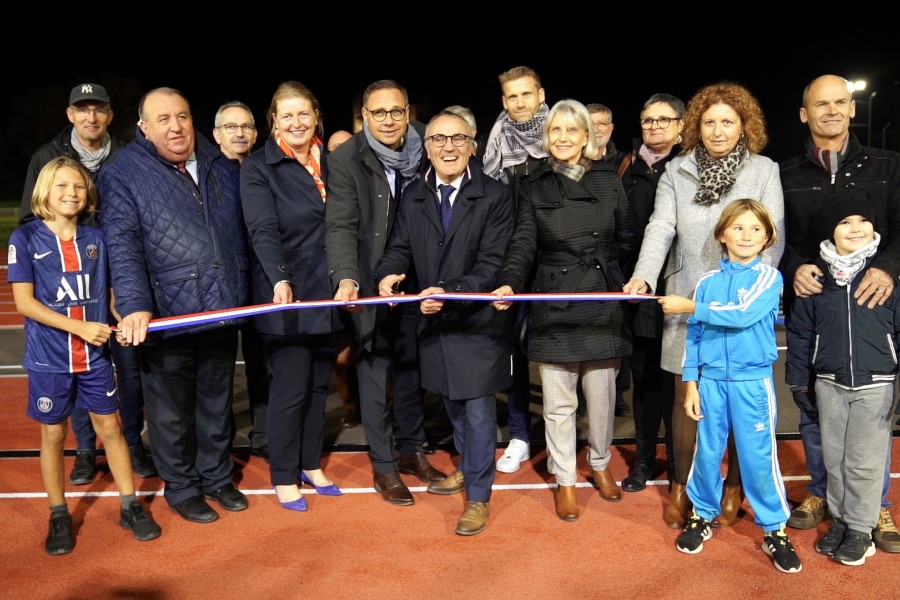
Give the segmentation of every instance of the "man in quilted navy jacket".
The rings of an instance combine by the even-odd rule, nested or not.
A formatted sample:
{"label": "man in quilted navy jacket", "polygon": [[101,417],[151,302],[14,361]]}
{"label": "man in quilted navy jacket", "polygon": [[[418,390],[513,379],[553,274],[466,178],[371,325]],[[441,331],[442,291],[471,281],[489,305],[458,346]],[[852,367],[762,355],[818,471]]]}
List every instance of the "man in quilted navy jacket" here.
{"label": "man in quilted navy jacket", "polygon": [[140,346],[141,371],[154,461],[165,484],[165,497],[170,507],[188,521],[206,523],[219,517],[203,497],[214,498],[225,510],[238,511],[248,507],[246,497],[234,487],[231,451],[232,430],[232,388],[238,337],[237,321],[225,320],[148,333],[150,319],[237,307],[246,304],[248,296],[248,256],[239,196],[238,174],[223,154],[195,133],[189,103],[182,93],[172,88],[156,88],[140,99],[137,136],[99,174],[97,185],[103,203],[101,224],[108,240],[112,284],[120,326],[119,339],[126,344]]}

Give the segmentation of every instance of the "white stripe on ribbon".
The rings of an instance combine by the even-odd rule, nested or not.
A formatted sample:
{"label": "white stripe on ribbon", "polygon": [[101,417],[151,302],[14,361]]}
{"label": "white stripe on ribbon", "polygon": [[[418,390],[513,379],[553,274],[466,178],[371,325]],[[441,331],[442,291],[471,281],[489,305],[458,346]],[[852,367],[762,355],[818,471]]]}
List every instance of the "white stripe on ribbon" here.
{"label": "white stripe on ribbon", "polygon": [[[493,302],[498,300],[497,295],[488,293],[441,293],[427,296],[410,295],[406,294],[383,297],[375,297],[359,298],[350,302],[330,300],[300,301],[288,304],[272,303],[170,317],[154,319],[149,323],[148,331],[160,331],[188,326],[228,320],[285,310],[377,304],[393,304],[420,301],[425,298],[449,300],[484,301]],[[614,301],[655,299],[659,296],[643,294],[628,294],[621,292],[598,293],[547,294],[533,293],[512,294],[503,297],[502,301]]]}

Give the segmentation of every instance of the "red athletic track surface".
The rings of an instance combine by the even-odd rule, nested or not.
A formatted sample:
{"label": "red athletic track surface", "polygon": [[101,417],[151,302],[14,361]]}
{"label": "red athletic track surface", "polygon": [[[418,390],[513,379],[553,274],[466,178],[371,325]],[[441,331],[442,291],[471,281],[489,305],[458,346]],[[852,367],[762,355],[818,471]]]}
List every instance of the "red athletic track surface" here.
{"label": "red athletic track surface", "polygon": [[[236,459],[238,487],[250,496],[250,509],[234,514],[220,509],[221,519],[211,524],[187,523],[165,505],[158,479],[137,480],[138,488],[164,533],[156,541],[139,542],[117,524],[119,502],[108,470],[90,486],[67,486],[68,501],[78,532],[73,553],[52,558],[42,550],[49,515],[36,452],[5,452],[0,461],[0,582],[0,597],[42,599],[109,598],[183,599],[188,598],[379,598],[798,598],[891,598],[900,590],[900,556],[879,552],[860,567],[846,567],[814,552],[813,544],[828,526],[808,531],[789,530],[805,568],[795,576],[779,573],[760,549],[761,531],[754,525],[749,505],[736,527],[717,531],[698,556],[685,555],[674,548],[677,531],[666,528],[661,517],[667,498],[664,475],[641,493],[624,493],[621,503],[606,503],[588,483],[583,449],[579,455],[581,476],[578,493],[583,517],[573,524],[555,517],[551,477],[547,473],[543,450],[514,475],[497,473],[488,529],[469,539],[453,534],[464,496],[434,496],[414,476],[402,476],[417,498],[413,507],[387,505],[374,491],[367,455],[363,452],[329,453],[323,457],[324,470],[346,493],[341,497],[308,496],[309,510],[303,514],[282,509],[272,495],[266,463],[257,457]],[[23,415],[25,378],[4,378],[0,428],[3,449],[37,450],[40,430]],[[779,455],[790,498],[797,502],[805,496],[805,472],[800,441],[781,441]],[[634,446],[614,446],[611,470],[618,483],[625,477]],[[432,462],[449,473],[456,457],[439,450]],[[895,442],[893,456],[896,465],[900,456]],[[66,473],[74,459],[66,456]]]}

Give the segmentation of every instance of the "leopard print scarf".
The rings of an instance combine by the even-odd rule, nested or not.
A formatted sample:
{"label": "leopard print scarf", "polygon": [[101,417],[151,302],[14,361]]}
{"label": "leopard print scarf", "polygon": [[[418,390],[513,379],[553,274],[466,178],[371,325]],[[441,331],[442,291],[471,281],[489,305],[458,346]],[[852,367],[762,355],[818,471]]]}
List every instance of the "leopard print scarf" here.
{"label": "leopard print scarf", "polygon": [[718,203],[733,187],[735,180],[735,173],[738,167],[749,154],[746,148],[743,134],[734,148],[727,156],[720,159],[711,158],[705,147],[701,144],[696,147],[694,151],[699,166],[700,180],[700,186],[694,198],[694,202],[699,205],[706,206]]}

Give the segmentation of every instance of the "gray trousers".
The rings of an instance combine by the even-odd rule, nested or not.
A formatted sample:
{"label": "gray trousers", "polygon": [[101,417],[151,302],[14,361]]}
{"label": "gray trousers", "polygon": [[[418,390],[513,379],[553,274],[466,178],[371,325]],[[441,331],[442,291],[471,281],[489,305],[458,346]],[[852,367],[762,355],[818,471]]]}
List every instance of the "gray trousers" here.
{"label": "gray trousers", "polygon": [[815,385],[819,414],[824,462],[827,473],[827,503],[832,516],[845,522],[849,529],[869,534],[876,527],[881,507],[885,468],[891,439],[891,415],[894,396],[894,384],[864,389],[848,390],[818,378]]}

